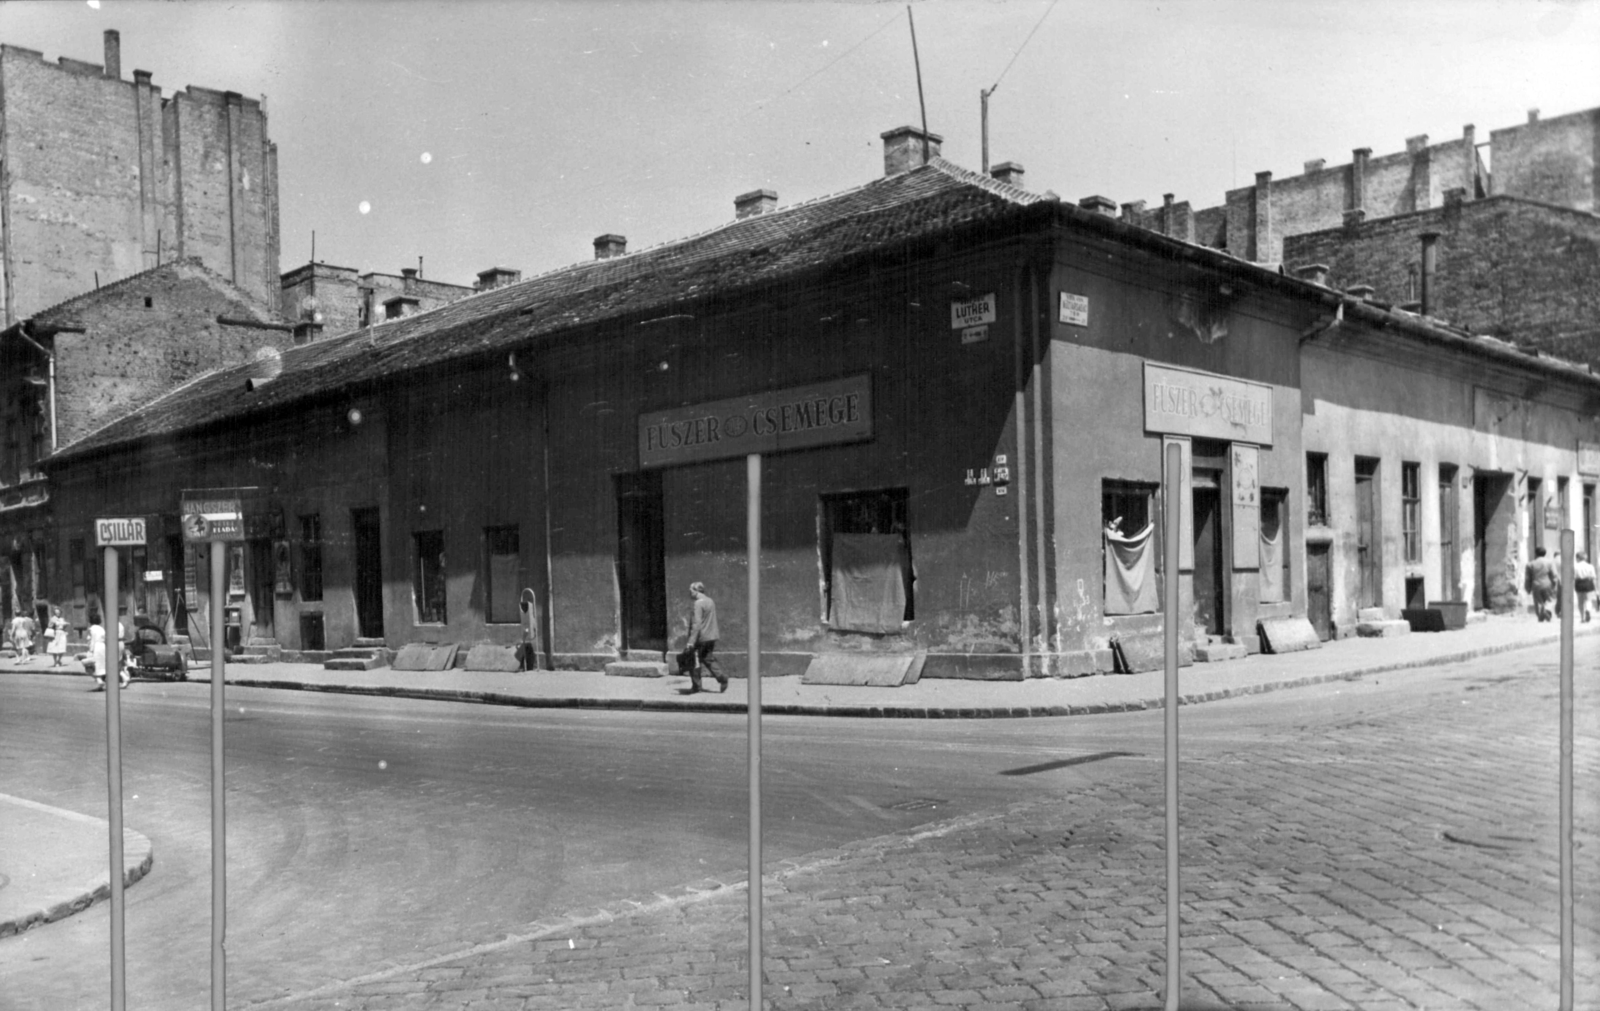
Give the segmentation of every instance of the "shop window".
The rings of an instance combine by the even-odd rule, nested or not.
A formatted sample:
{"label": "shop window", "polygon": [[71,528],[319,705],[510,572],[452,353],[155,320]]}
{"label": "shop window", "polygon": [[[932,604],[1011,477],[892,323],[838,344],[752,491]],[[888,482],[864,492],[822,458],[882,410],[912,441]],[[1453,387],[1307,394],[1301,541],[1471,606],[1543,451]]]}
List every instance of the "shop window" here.
{"label": "shop window", "polygon": [[299,590],[302,602],[314,602],[323,600],[323,546],[320,513],[300,516],[301,528]]}
{"label": "shop window", "polygon": [[1329,526],[1327,491],[1328,458],[1326,453],[1308,453],[1306,461],[1307,499],[1307,524],[1311,526]]}
{"label": "shop window", "polygon": [[825,618],[834,629],[885,633],[901,631],[902,623],[915,618],[914,577],[907,511],[908,489],[897,488],[875,491],[823,496],[820,503],[820,550],[824,582]]}
{"label": "shop window", "polygon": [[444,533],[440,530],[418,532],[414,534],[415,561],[413,570],[414,586],[414,600],[418,624],[443,624],[446,620]]}
{"label": "shop window", "polygon": [[1157,580],[1159,548],[1155,522],[1155,498],[1158,486],[1154,484],[1105,479],[1102,483],[1103,610],[1106,615],[1153,613],[1160,610],[1160,594]]}
{"label": "shop window", "polygon": [[485,528],[487,566],[487,593],[486,610],[488,622],[496,624],[515,624],[521,620],[519,579],[520,553],[519,530],[517,526]]}
{"label": "shop window", "polygon": [[1289,518],[1287,489],[1263,488],[1261,492],[1260,531],[1261,546],[1259,576],[1260,602],[1267,603],[1283,602],[1290,599],[1290,557],[1288,527]]}
{"label": "shop window", "polygon": [[1403,461],[1401,470],[1402,532],[1405,562],[1418,563],[1422,561],[1421,522],[1420,463]]}

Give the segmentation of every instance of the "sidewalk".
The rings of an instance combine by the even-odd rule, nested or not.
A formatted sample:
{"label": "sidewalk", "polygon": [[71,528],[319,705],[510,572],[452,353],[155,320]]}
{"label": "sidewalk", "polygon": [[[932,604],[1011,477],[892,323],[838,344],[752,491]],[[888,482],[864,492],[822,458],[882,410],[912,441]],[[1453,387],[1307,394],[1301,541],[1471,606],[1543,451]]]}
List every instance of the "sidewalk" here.
{"label": "sidewalk", "polygon": [[[103,819],[0,793],[0,939],[72,915],[110,896],[109,823]],[[124,886],[140,880],[154,864],[151,840],[124,825]]]}
{"label": "sidewalk", "polygon": [[[639,678],[578,671],[484,672],[456,669],[428,672],[395,671],[385,667],[369,671],[329,671],[314,663],[229,664],[226,683],[236,686],[442,700],[536,708],[598,708],[745,713],[748,701],[745,681],[735,678],[726,693],[687,694],[688,677]],[[1071,716],[1159,707],[1164,699],[1164,674],[1155,671],[1130,675],[1098,675],[1071,679],[1035,678],[1020,682],[930,679],[899,687],[807,685],[797,676],[762,678],[762,709],[767,714],[894,718],[1002,718],[1036,716]],[[1314,650],[1193,665],[1180,670],[1181,702],[1189,704],[1421,666],[1457,662],[1498,652],[1558,641],[1559,625],[1521,614],[1491,617],[1456,631],[1334,641]],[[83,674],[76,662],[55,669],[37,655],[26,663],[0,659],[0,673]],[[190,668],[191,681],[210,683],[209,665]],[[1579,623],[1576,636],[1600,634],[1600,622]]]}

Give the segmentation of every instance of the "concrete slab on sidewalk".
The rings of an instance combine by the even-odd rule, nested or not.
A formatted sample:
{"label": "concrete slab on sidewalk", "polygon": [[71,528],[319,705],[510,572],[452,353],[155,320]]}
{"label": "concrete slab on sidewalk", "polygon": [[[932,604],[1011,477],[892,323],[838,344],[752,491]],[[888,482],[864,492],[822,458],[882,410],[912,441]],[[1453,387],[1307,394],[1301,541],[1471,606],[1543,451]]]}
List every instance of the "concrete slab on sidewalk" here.
{"label": "concrete slab on sidewalk", "polygon": [[[0,793],[0,937],[6,937],[69,916],[110,895],[110,828],[107,820]],[[153,866],[153,849],[149,838],[123,825],[125,887],[141,879]]]}

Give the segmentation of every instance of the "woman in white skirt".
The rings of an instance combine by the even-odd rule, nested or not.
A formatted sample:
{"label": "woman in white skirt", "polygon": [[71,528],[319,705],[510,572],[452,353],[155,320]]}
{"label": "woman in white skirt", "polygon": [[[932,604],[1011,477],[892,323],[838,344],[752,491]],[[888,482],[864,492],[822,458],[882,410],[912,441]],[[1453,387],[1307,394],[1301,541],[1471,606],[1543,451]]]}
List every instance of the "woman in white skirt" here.
{"label": "woman in white skirt", "polygon": [[67,647],[69,631],[68,625],[61,612],[60,606],[52,607],[52,613],[46,633],[47,641],[47,652],[52,658],[53,666],[61,667]]}

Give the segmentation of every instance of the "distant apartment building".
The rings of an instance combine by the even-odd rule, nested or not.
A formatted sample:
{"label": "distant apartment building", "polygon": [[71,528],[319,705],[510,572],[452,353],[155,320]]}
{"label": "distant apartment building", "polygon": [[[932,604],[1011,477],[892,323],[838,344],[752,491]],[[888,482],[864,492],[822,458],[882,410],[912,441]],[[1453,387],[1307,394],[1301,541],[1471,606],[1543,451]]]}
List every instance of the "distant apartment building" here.
{"label": "distant apartment building", "polygon": [[119,33],[107,30],[102,66],[65,57],[48,63],[38,51],[0,44],[0,204],[0,298],[8,325],[96,287],[148,270],[162,262],[193,258],[254,297],[273,303],[278,290],[279,214],[276,145],[269,139],[264,101],[195,86],[164,96],[148,71],[134,69],[132,82],[122,78]]}
{"label": "distant apartment building", "polygon": [[403,268],[397,275],[370,271],[363,274],[355,268],[312,262],[282,274],[279,305],[284,317],[308,328],[311,335],[333,335],[394,319],[398,319],[450,303],[473,293],[514,283],[522,278],[520,271],[495,266],[477,274],[477,284],[469,286],[424,279],[419,268]]}

